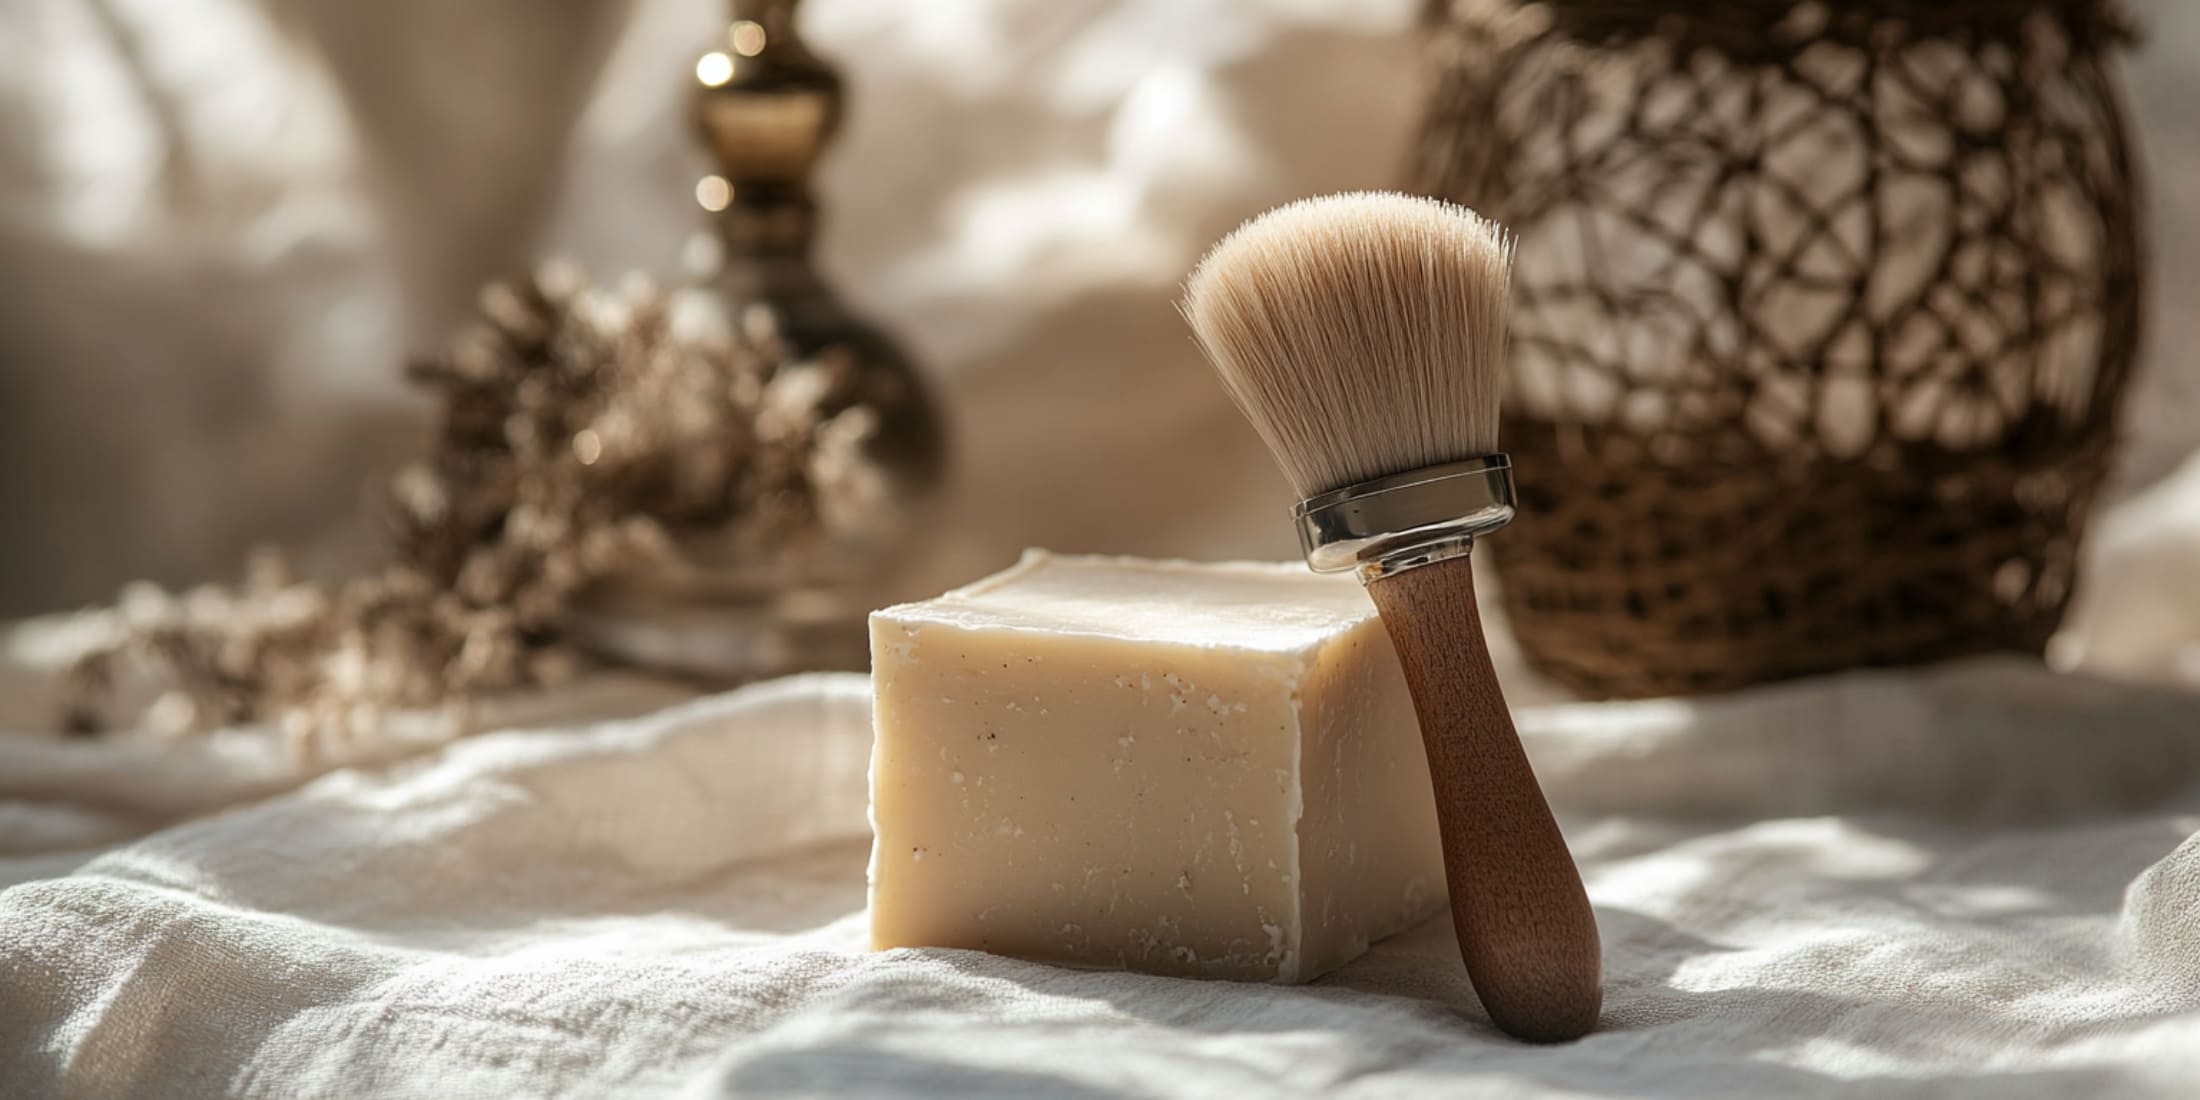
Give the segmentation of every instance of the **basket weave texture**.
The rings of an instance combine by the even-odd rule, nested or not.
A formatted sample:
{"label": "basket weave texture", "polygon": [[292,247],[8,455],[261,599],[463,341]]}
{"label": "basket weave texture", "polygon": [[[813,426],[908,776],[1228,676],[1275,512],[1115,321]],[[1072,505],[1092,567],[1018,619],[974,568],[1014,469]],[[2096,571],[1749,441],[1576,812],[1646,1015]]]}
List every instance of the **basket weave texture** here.
{"label": "basket weave texture", "polygon": [[1413,186],[1490,213],[1520,236],[1503,442],[1520,472],[1521,519],[1489,542],[1523,651],[1545,672],[1592,697],[1704,692],[1846,667],[1913,663],[1987,651],[2042,651],[2070,599],[2079,538],[2107,465],[2139,330],[2140,266],[2128,128],[2111,69],[2130,24],[2105,0],[1722,0],[1447,1],[1427,10],[1438,79],[1413,166]]}

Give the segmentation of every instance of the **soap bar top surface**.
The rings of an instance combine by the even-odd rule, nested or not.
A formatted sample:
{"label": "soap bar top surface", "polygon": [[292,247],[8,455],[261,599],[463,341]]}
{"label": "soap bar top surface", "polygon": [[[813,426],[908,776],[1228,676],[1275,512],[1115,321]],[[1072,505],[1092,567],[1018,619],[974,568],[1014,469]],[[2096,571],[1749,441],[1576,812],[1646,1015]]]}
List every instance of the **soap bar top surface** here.
{"label": "soap bar top surface", "polygon": [[1299,563],[1242,562],[1213,564],[1096,556],[1062,556],[1033,549],[1012,569],[927,601],[899,606],[880,613],[898,622],[1081,635],[1126,641],[1282,653],[1303,652],[1377,616],[1361,585],[1349,577],[1314,574]]}

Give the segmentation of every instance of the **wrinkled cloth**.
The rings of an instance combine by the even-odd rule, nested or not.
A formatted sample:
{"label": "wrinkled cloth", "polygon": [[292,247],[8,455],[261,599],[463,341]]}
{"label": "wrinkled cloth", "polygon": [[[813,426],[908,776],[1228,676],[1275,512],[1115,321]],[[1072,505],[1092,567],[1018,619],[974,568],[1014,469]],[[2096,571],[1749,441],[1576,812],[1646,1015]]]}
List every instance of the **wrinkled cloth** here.
{"label": "wrinkled cloth", "polygon": [[868,687],[859,675],[802,676],[695,701],[634,720],[480,735],[389,767],[344,769],[262,801],[97,851],[0,858],[0,1079],[10,1096],[1218,1096],[2191,1095],[2200,1065],[2200,702],[2179,688],[2142,688],[1996,659],[1919,673],[1858,673],[1708,701],[1528,707],[1520,724],[1583,867],[1605,941],[1608,1001],[1600,1031],[1563,1048],[1518,1046],[1487,1025],[1439,917],[1310,986],[1284,987],[1069,970],[957,950],[864,950]]}
{"label": "wrinkled cloth", "polygon": [[[0,1097],[51,1096],[1345,1096],[2192,1095],[2200,1076],[2200,642],[2200,458],[2105,518],[2088,546],[2081,597],[2049,667],[2012,658],[1820,678],[1714,698],[1607,704],[1565,703],[1524,669],[1496,615],[1490,641],[1523,735],[1583,868],[1604,938],[1609,992],[1601,1030],[1570,1047],[1524,1048],[1491,1030],[1463,975],[1446,920],[1432,919],[1311,985],[1286,988],[1075,971],[951,950],[865,951],[869,687],[859,675],[798,677],[708,698],[647,678],[609,677],[483,706],[473,738],[441,725],[300,754],[267,730],[183,740],[0,735]],[[0,638],[0,729],[33,729],[81,628],[31,623]]]}

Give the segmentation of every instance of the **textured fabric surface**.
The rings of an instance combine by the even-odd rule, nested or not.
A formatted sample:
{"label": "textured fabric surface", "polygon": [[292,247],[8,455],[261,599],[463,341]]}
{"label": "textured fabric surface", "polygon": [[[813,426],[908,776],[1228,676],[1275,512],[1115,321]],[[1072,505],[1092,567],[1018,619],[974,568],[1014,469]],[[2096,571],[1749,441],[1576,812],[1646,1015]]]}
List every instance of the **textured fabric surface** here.
{"label": "textured fabric surface", "polygon": [[1865,673],[1699,704],[1561,705],[1524,710],[1521,723],[1584,866],[1606,943],[1609,993],[1602,1031],[1568,1048],[1523,1048],[1492,1032],[1465,982],[1444,920],[1431,921],[1312,986],[1290,988],[1071,971],[955,950],[863,951],[868,685],[853,675],[783,680],[623,722],[481,735],[384,770],[346,769],[267,800],[90,853],[18,855],[0,863],[0,1071],[9,1096],[915,1095],[919,1096],[1512,1095],[2189,1095],[2200,1061],[2200,703],[2189,696],[1990,662],[1915,674]]}
{"label": "textured fabric surface", "polygon": [[[1522,1048],[1487,1027],[1440,917],[1314,984],[1291,989],[1071,971],[957,951],[864,952],[868,690],[860,676],[799,678],[696,701],[672,684],[609,678],[484,709],[496,732],[456,741],[432,728],[301,758],[249,728],[184,742],[0,735],[0,1096],[1024,1096],[1407,1095],[1747,1097],[1774,1095],[2191,1096],[2200,1059],[2200,700],[2189,687],[2200,664],[2200,461],[2110,516],[2088,551],[2086,598],[2057,651],[2062,674],[2012,659],[1913,672],[1863,672],[1691,702],[1564,704],[1520,670],[1500,624],[1491,639],[1525,738],[1582,863],[1605,940],[1609,989],[1603,1030],[1565,1049]],[[32,624],[0,638],[0,729],[29,730],[51,705],[50,667],[69,630]]]}

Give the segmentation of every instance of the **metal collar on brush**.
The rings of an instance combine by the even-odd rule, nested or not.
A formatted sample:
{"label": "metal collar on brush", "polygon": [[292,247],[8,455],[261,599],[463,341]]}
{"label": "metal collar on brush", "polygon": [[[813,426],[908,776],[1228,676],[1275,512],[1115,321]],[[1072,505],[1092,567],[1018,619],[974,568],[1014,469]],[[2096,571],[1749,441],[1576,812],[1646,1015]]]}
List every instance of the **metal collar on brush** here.
{"label": "metal collar on brush", "polygon": [[1363,582],[1471,553],[1475,537],[1500,529],[1514,517],[1516,504],[1509,456],[1493,454],[1421,468],[1339,488],[1304,500],[1293,511],[1306,561],[1317,573],[1355,570]]}

